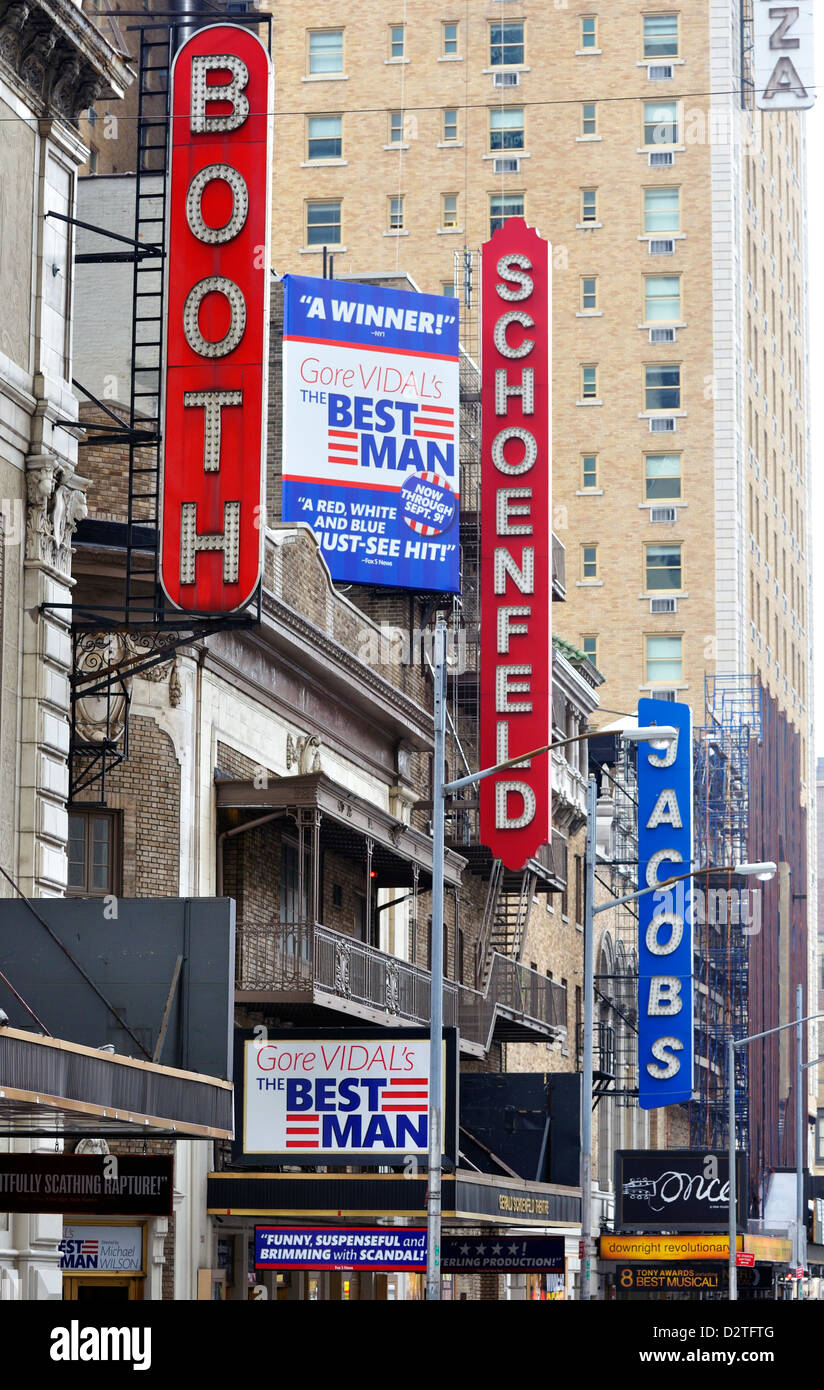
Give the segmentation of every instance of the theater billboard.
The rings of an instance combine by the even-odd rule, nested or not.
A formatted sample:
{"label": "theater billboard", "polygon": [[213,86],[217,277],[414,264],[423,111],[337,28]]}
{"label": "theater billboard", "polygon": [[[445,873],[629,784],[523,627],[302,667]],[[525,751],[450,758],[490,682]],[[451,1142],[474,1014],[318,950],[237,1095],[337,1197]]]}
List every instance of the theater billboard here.
{"label": "theater billboard", "polygon": [[[492,767],[547,744],[552,726],[551,707],[552,677],[551,608],[552,582],[550,276],[548,243],[520,218],[512,217],[484,244],[482,270],[482,384],[480,758],[481,767]],[[518,870],[551,838],[551,757],[544,752],[480,782],[481,840],[508,869]]]}
{"label": "theater billboard", "polygon": [[459,587],[459,496],[460,490],[458,301],[351,282],[288,276],[284,277],[282,521],[311,525],[334,580],[434,592],[456,592]]}
{"label": "theater billboard", "polygon": [[261,571],[263,487],[268,354],[269,224],[272,104],[272,69],[267,51],[255,35],[239,26],[220,24],[198,30],[178,51],[171,73],[171,147],[168,192],[167,258],[160,525],[160,579],[173,606],[194,613],[224,614],[241,610],[256,593]]}
{"label": "theater billboard", "polygon": [[678,735],[669,745],[641,744],[638,751],[638,886],[640,891],[682,876],[681,881],[657,892],[645,892],[638,899],[638,1042],[639,1106],[645,1110],[690,1101],[694,1085],[692,903],[690,870],[693,856],[693,769],[691,709],[684,703],[642,698],[638,706],[638,726],[664,725],[677,728]]}
{"label": "theater billboard", "polygon": [[[429,1038],[423,1030],[312,1034],[295,1030],[262,1040],[248,1036],[237,1041],[243,1052],[235,1072],[241,1077],[238,1131],[243,1155],[281,1155],[281,1161],[323,1163],[330,1157],[367,1159],[373,1162],[409,1155],[425,1156],[428,1152],[430,1063]],[[445,1030],[446,1094],[445,1154],[454,1155],[457,1065],[454,1030]]]}

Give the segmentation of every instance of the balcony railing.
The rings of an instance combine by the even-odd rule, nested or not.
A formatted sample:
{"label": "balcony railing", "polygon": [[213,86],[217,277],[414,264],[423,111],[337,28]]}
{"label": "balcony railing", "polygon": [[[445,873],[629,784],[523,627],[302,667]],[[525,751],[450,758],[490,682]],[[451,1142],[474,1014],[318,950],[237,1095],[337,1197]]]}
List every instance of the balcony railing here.
{"label": "balcony railing", "polygon": [[[286,1001],[340,1009],[376,1023],[424,1026],[429,1022],[430,972],[321,924],[305,923],[279,923],[268,926],[238,926],[236,989],[248,999],[275,996]],[[506,1040],[535,1040],[535,1033],[547,1040],[566,1024],[564,990],[545,977],[516,962],[494,954],[488,987],[484,993],[444,981],[444,1025],[459,1027],[462,1048],[478,1056],[486,1054],[494,1038]]]}

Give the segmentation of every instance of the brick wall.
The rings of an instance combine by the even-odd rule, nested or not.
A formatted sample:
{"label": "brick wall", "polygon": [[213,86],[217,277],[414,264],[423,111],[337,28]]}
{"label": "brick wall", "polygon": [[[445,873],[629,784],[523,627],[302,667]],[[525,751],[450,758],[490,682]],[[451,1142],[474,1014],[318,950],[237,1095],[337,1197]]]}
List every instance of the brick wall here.
{"label": "brick wall", "polygon": [[[122,862],[121,895],[129,897],[179,896],[180,888],[180,770],[171,740],[150,717],[131,714],[129,722],[129,757],[107,775],[106,805],[120,812],[120,837]],[[77,797],[78,804],[96,802],[100,790],[95,784]]]}

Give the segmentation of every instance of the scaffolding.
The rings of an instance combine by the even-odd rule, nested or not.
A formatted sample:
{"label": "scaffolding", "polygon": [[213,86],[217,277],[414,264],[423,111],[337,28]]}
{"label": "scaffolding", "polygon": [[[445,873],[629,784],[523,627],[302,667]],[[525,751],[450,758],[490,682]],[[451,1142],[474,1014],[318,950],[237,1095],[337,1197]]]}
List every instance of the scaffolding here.
{"label": "scaffolding", "polygon": [[[705,724],[694,733],[695,769],[693,919],[695,972],[695,1018],[696,1098],[690,1103],[690,1143],[695,1148],[726,1147],[728,1106],[726,1054],[727,1038],[746,1036],[748,1023],[749,891],[730,872],[709,872],[710,866],[730,866],[748,859],[749,803],[749,761],[751,741],[761,739],[762,717],[761,688],[755,675],[712,675],[705,678]],[[749,1082],[747,1049],[736,1053],[736,1123],[738,1147],[746,1147],[749,1119]]]}

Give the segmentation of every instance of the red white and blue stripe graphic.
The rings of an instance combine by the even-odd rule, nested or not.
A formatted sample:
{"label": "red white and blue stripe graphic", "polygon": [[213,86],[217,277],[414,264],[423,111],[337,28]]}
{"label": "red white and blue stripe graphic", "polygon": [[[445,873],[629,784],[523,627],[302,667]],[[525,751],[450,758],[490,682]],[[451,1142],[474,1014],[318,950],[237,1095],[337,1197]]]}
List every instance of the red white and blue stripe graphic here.
{"label": "red white and blue stripe graphic", "polygon": [[426,1113],[428,1109],[428,1080],[424,1076],[415,1078],[390,1078],[388,1087],[381,1094],[381,1112],[386,1113],[396,1112],[413,1113]]}
{"label": "red white and blue stripe graphic", "polygon": [[297,1148],[304,1149],[320,1147],[320,1119],[317,1113],[305,1113],[287,1114],[286,1119],[286,1148]]}
{"label": "red white and blue stripe graphic", "polygon": [[413,421],[413,435],[418,438],[436,439],[454,443],[455,435],[455,412],[453,407],[426,404],[422,403]]}

